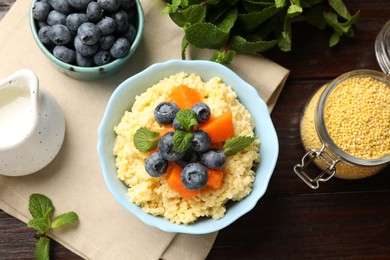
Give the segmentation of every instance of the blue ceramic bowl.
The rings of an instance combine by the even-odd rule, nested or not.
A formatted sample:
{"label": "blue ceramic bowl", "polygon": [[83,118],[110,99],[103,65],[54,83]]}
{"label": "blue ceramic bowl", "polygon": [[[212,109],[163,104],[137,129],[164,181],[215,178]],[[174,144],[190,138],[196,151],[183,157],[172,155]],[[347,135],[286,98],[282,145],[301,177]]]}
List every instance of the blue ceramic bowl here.
{"label": "blue ceramic bowl", "polygon": [[137,32],[136,36],[127,55],[123,57],[101,66],[89,67],[82,67],[66,63],[60,60],[53,55],[45,46],[39,39],[38,34],[37,26],[35,21],[32,15],[32,7],[37,0],[33,0],[31,6],[29,15],[30,29],[35,42],[43,53],[59,71],[67,75],[72,78],[80,80],[96,80],[108,77],[112,75],[118,71],[123,68],[133,55],[140,43],[144,30],[144,14],[142,6],[140,0],[136,0],[137,18],[136,25],[135,25]]}
{"label": "blue ceramic bowl", "polygon": [[[192,234],[203,234],[221,230],[252,209],[265,192],[274,169],[278,155],[278,139],[266,104],[259,96],[256,90],[225,66],[209,61],[195,61],[171,60],[166,62],[154,64],[145,70],[127,79],[115,90],[110,99],[98,130],[98,142],[97,149],[105,182],[115,199],[126,209],[147,224],[167,232],[176,232]],[[218,75],[224,83],[231,86],[238,95],[240,102],[245,106],[252,116],[255,123],[255,134],[259,137],[261,144],[260,153],[261,161],[255,168],[256,176],[253,186],[253,191],[241,201],[229,203],[225,216],[219,220],[207,219],[201,219],[191,225],[182,225],[174,224],[163,218],[154,216],[146,213],[138,206],[130,202],[127,193],[127,186],[117,178],[113,149],[116,136],[113,129],[120,121],[125,111],[129,111],[136,96],[140,94],[163,78],[183,71],[189,73],[197,73],[205,82]]]}

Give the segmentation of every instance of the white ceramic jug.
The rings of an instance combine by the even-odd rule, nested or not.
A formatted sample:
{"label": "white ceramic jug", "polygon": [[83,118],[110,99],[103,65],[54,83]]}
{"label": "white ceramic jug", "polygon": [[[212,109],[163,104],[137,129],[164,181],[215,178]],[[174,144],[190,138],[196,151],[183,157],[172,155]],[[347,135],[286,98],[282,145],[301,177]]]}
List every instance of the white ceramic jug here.
{"label": "white ceramic jug", "polygon": [[27,69],[20,69],[6,78],[0,80],[0,174],[10,176],[20,176],[33,173],[43,168],[52,161],[59,151],[63,143],[65,131],[65,122],[63,114],[56,100],[46,91],[39,87],[37,76],[31,71]]}

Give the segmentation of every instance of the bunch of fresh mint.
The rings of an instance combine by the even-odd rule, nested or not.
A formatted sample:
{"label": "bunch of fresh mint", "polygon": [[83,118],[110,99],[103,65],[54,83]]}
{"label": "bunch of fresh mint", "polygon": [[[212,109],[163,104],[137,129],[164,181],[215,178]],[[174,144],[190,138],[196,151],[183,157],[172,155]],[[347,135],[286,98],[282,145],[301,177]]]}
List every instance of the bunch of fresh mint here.
{"label": "bunch of fresh mint", "polygon": [[52,229],[61,227],[68,224],[75,224],[78,220],[78,215],[74,212],[70,212],[64,213],[53,218],[53,214],[55,209],[50,199],[44,195],[35,193],[30,196],[28,208],[33,218],[27,223],[28,227],[32,228],[37,232],[37,236],[39,239],[36,245],[35,251],[35,255],[36,259],[41,260],[46,260],[50,259],[49,254],[50,244],[50,240],[47,236],[47,232],[48,232]]}
{"label": "bunch of fresh mint", "polygon": [[358,21],[360,12],[351,15],[342,0],[222,0],[165,0],[167,4],[160,14],[168,14],[177,25],[183,28],[185,33],[182,43],[182,58],[186,59],[186,49],[190,44],[195,47],[217,50],[210,59],[223,64],[229,64],[237,52],[244,53],[259,53],[277,46],[283,51],[291,51],[291,44],[292,24],[299,22],[305,22],[323,30],[329,26],[333,31],[328,44],[332,47],[337,44],[342,36],[353,37],[354,33],[352,26]]}

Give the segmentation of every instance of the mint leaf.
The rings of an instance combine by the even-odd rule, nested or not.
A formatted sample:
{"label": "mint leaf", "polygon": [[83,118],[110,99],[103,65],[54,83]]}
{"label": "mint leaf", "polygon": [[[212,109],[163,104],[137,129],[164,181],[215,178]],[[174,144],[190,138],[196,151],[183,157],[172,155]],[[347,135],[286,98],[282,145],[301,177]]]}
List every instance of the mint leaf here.
{"label": "mint leaf", "polygon": [[230,64],[234,57],[236,53],[234,50],[230,50],[226,52],[218,51],[216,51],[211,58],[211,62],[212,61],[222,64]]}
{"label": "mint leaf", "polygon": [[338,14],[345,19],[348,20],[352,17],[351,16],[345,5],[342,0],[328,0],[329,4],[336,12]]}
{"label": "mint leaf", "polygon": [[234,36],[231,41],[231,49],[243,53],[249,53],[262,52],[266,50],[270,49],[276,45],[277,44],[277,40],[267,41],[260,41],[262,40],[256,41],[248,41],[242,37],[240,36]]}
{"label": "mint leaf", "polygon": [[291,17],[294,16],[300,15],[303,11],[302,7],[298,5],[294,4],[293,4],[289,6],[287,10],[287,15]]}
{"label": "mint leaf", "polygon": [[281,8],[287,5],[287,0],[275,0],[275,4],[277,8]]}
{"label": "mint leaf", "polygon": [[238,136],[231,138],[227,139],[223,147],[223,150],[227,157],[235,154],[243,150],[251,144],[255,139],[254,137],[248,136]]}
{"label": "mint leaf", "polygon": [[174,151],[182,153],[188,150],[191,146],[193,138],[193,134],[191,133],[186,132],[184,131],[178,130],[174,132],[173,141],[174,146],[173,147]]}
{"label": "mint leaf", "polygon": [[196,23],[185,28],[186,37],[187,41],[196,47],[201,48],[205,48],[218,49],[224,46],[228,39],[229,33],[222,30],[215,25],[211,23],[203,22],[199,22],[201,23]]}
{"label": "mint leaf", "polygon": [[270,6],[259,11],[242,14],[238,14],[238,19],[244,31],[249,32],[253,30],[260,25],[265,21],[279,12],[279,10],[273,6]]}
{"label": "mint leaf", "polygon": [[150,131],[147,127],[142,127],[138,129],[134,135],[134,144],[136,148],[140,151],[144,152],[152,150],[156,148],[160,137],[159,133]]}
{"label": "mint leaf", "polygon": [[54,207],[51,200],[47,197],[44,195],[34,193],[36,194],[32,194],[29,198],[29,202],[28,209],[31,214],[33,218],[46,218],[51,217],[54,211]]}
{"label": "mint leaf", "polygon": [[196,4],[198,5],[192,5],[190,6],[182,12],[183,15],[189,23],[193,24],[194,23],[200,22],[204,22],[206,18],[206,6],[201,4]]}
{"label": "mint leaf", "polygon": [[339,41],[340,39],[340,35],[338,33],[334,32],[331,36],[329,40],[329,46],[332,47],[336,45]]}
{"label": "mint leaf", "polygon": [[184,130],[186,132],[190,132],[193,128],[194,127],[198,125],[196,114],[193,110],[189,109],[181,109],[183,110],[179,110],[176,115],[176,119],[180,124]]}
{"label": "mint leaf", "polygon": [[32,228],[38,232],[40,234],[44,234],[50,230],[50,218],[49,220],[46,218],[32,218],[27,224],[28,227]]}
{"label": "mint leaf", "polygon": [[51,228],[58,228],[64,226],[62,225],[75,224],[78,220],[78,216],[75,212],[71,211],[71,212],[64,213],[54,218],[51,224]]}
{"label": "mint leaf", "polygon": [[326,25],[326,24],[323,17],[323,13],[326,9],[322,6],[316,6],[314,7],[309,9],[309,10],[305,12],[304,16],[307,23],[312,25],[322,30],[323,29],[325,29]]}
{"label": "mint leaf", "polygon": [[233,9],[228,12],[227,12],[222,20],[222,21],[215,25],[219,28],[223,31],[228,33],[234,25],[237,19],[237,10],[235,9]]}
{"label": "mint leaf", "polygon": [[34,254],[37,260],[48,260],[50,259],[49,255],[50,251],[50,239],[46,237],[40,237],[36,245]]}

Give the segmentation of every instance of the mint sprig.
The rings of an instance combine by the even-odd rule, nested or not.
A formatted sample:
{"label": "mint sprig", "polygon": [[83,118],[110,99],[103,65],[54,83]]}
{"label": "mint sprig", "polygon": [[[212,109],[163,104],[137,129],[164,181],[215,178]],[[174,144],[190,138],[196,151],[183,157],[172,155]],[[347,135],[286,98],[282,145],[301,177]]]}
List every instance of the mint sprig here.
{"label": "mint sprig", "polygon": [[223,150],[226,156],[231,156],[243,150],[251,144],[252,144],[255,139],[255,137],[247,136],[237,136],[235,137],[234,137],[227,139],[223,147]]}
{"label": "mint sprig", "polygon": [[29,198],[29,202],[28,209],[33,218],[27,223],[27,226],[34,229],[36,231],[39,238],[36,244],[35,252],[35,256],[37,260],[49,260],[50,240],[47,236],[47,234],[50,230],[55,228],[59,228],[65,225],[74,224],[78,222],[78,215],[74,212],[71,211],[58,216],[53,219],[53,214],[55,209],[52,202],[49,198],[42,194],[34,193]]}
{"label": "mint sprig", "polygon": [[174,132],[173,141],[174,146],[173,147],[174,151],[182,153],[183,152],[187,151],[191,146],[193,138],[193,134],[191,133],[179,130],[178,130]]}
{"label": "mint sprig", "polygon": [[181,109],[176,115],[176,119],[180,124],[185,132],[189,132],[193,130],[192,129],[198,125],[196,114],[193,110],[189,109]]}
{"label": "mint sprig", "polygon": [[150,130],[146,127],[142,127],[138,129],[134,135],[134,144],[136,148],[140,151],[145,152],[150,151],[156,148],[160,139],[160,135],[158,132],[154,132]]}
{"label": "mint sprig", "polygon": [[[327,27],[334,31],[330,34],[329,46],[331,47],[339,43],[342,36],[354,37],[353,25],[359,20],[359,10],[352,16],[342,0],[265,0],[261,1],[245,0],[224,1],[220,0],[194,1],[184,0],[165,0],[167,4],[160,14],[168,14],[174,23],[183,29],[184,33],[181,52],[183,60],[185,58],[186,48],[191,45],[197,48],[213,49],[215,51],[210,60],[229,65],[236,53],[260,53],[277,46],[281,51],[291,51],[293,24],[303,22],[323,30]],[[312,35],[307,35],[309,42]]]}

